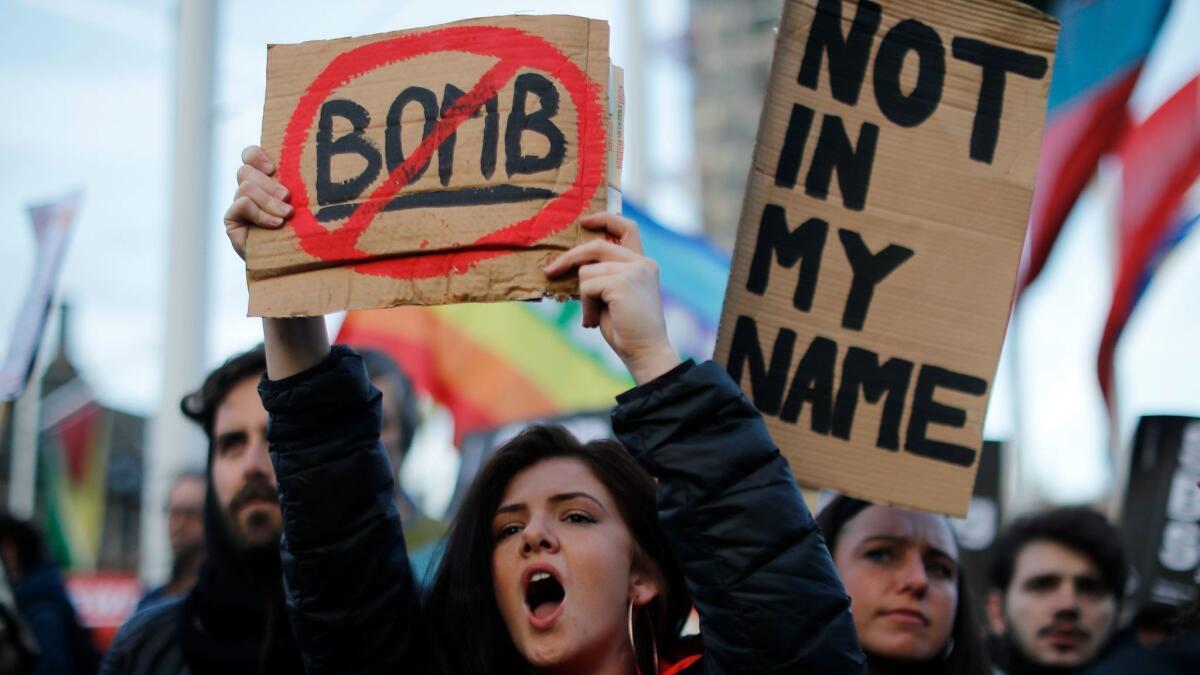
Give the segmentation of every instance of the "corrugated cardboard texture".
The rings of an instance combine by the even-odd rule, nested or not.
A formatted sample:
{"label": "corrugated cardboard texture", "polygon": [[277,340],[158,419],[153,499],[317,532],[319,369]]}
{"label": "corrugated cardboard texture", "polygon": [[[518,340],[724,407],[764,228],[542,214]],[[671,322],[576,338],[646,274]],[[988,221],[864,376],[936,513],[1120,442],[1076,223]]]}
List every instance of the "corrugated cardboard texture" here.
{"label": "corrugated cardboard texture", "polygon": [[[790,460],[798,482],[880,502],[960,516],[967,510],[982,440],[982,425],[1005,331],[1029,209],[1057,33],[1056,22],[1015,0],[899,0],[878,4],[819,0],[790,0],[785,6],[746,197],[715,355],[763,410],[773,437]],[[856,65],[851,54],[868,52]],[[997,130],[996,103],[1003,103]],[[836,74],[831,87],[831,52]]]}
{"label": "corrugated cardboard texture", "polygon": [[605,22],[566,16],[518,16],[474,20],[378,35],[269,47],[261,145],[278,168],[277,175],[291,193],[296,213],[281,231],[252,230],[246,252],[251,316],[317,315],[343,309],[525,299],[577,294],[576,279],[548,283],[540,268],[556,255],[593,234],[576,226],[578,216],[605,209],[608,156],[608,27]]}

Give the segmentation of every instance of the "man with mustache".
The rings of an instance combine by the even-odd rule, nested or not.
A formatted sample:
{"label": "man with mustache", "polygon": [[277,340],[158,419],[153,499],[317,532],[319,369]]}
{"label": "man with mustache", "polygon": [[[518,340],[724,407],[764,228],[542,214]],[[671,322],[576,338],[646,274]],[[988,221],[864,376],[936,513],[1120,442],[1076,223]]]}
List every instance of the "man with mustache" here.
{"label": "man with mustache", "polygon": [[145,594],[136,606],[135,612],[145,609],[165,599],[186,594],[194,586],[204,555],[203,509],[207,487],[207,472],[203,470],[189,469],[177,474],[168,492],[167,507],[168,542],[170,546],[172,558],[172,572],[167,582]]}
{"label": "man with mustache", "polygon": [[1076,673],[1101,659],[1116,629],[1128,569],[1117,531],[1102,515],[1088,508],[1070,507],[1041,512],[1016,521],[1000,535],[992,552],[991,587],[987,602],[988,622],[993,633],[992,658],[1004,674]]}
{"label": "man with mustache", "polygon": [[135,615],[121,628],[100,672],[107,674],[151,675],[188,673],[192,675],[297,674],[304,672],[284,608],[279,546],[282,527],[275,474],[267,451],[267,416],[256,389],[266,366],[262,346],[235,356],[209,374],[201,388],[181,401],[183,413],[203,428],[209,441],[204,522],[206,557],[195,588],[184,597],[163,602]]}

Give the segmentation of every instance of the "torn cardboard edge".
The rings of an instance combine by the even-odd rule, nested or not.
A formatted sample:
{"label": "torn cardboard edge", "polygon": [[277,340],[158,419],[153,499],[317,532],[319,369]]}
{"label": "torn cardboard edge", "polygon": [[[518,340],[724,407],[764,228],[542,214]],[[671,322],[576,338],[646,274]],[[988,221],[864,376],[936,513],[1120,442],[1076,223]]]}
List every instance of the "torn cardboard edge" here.
{"label": "torn cardboard edge", "polygon": [[[288,264],[263,267],[260,257],[248,252],[248,282],[251,292],[249,314],[287,316],[324,313],[351,306],[392,306],[396,304],[433,304],[466,301],[521,299],[548,297],[563,298],[577,294],[577,280],[572,279],[566,293],[559,281],[552,284],[541,275],[540,267],[517,274],[491,269],[486,277],[500,286],[495,294],[475,288],[459,293],[455,289],[467,288],[462,284],[449,284],[432,278],[424,281],[421,291],[413,291],[414,285],[402,279],[389,283],[352,270],[380,269],[387,260],[409,260],[400,264],[416,267],[429,266],[421,260],[446,259],[452,251],[462,251],[457,260],[466,264],[449,264],[450,275],[460,275],[486,260],[468,261],[472,254],[488,248],[493,252],[507,248],[503,243],[493,244],[467,237],[459,244],[429,246],[427,251],[411,244],[404,251],[386,250],[370,254],[366,260],[323,260],[311,254],[299,255],[302,248],[294,243],[285,248],[275,244],[274,249],[284,255],[289,247],[295,260]],[[578,226],[577,217],[606,208],[620,212],[620,174],[610,170],[614,165],[619,167],[623,125],[620,104],[623,93],[620,69],[609,63],[607,55],[608,26],[604,21],[562,16],[536,17],[519,17],[472,20],[445,25],[373,36],[306,43],[298,47],[317,45],[326,48],[335,43],[341,54],[396,36],[419,36],[457,27],[479,29],[488,27],[515,28],[553,42],[556,34],[582,36],[582,42],[576,40],[572,60],[573,65],[582,75],[600,107],[595,110],[599,127],[589,121],[585,124],[605,130],[602,141],[605,160],[599,167],[603,184],[578,204],[580,212],[556,235],[531,241],[532,247],[565,250],[584,240],[599,236]],[[309,287],[295,293],[281,291],[288,285],[278,281],[292,276],[302,286],[310,286],[316,278],[326,281],[330,274],[314,274],[325,269],[341,270],[353,276],[339,287],[347,292],[323,293]],[[272,86],[279,69],[289,70],[288,66],[279,66],[268,57],[268,93],[263,125],[264,130],[263,147],[268,148],[270,139],[289,111],[278,112],[272,117]],[[568,120],[568,128],[582,135],[578,127],[590,118],[578,109],[579,98],[570,92],[559,92],[563,96],[572,96],[572,119],[579,118],[578,126]],[[500,220],[504,207],[469,207],[487,213],[489,218]],[[260,250],[264,232],[255,230],[251,235],[250,248]],[[545,76],[561,77],[560,67],[552,73],[533,64],[526,67]],[[458,154],[473,152],[470,145],[459,138]],[[551,243],[556,237],[559,241],[572,230],[571,243]],[[314,136],[309,135],[304,152],[310,154]],[[439,158],[439,147],[430,152],[430,163]],[[365,300],[347,300],[361,293],[371,296]],[[295,61],[294,46],[288,46],[289,61]],[[319,64],[308,68],[310,72],[331,66]],[[371,114],[380,115],[379,105],[373,105]],[[424,65],[428,72],[436,73],[436,66]],[[277,57],[279,47],[271,47],[269,52]],[[560,89],[564,86],[561,80],[555,80],[554,86]],[[272,300],[264,297],[264,293],[278,296]],[[576,163],[572,166],[578,173],[581,165]],[[536,208],[540,209],[553,200],[548,200]],[[538,26],[550,26],[539,33]],[[526,66],[519,66],[519,72],[525,72]],[[314,134],[316,129],[310,128],[307,133]],[[310,157],[306,164],[313,169]],[[451,216],[461,221],[464,216]],[[452,170],[460,170],[457,162]]]}

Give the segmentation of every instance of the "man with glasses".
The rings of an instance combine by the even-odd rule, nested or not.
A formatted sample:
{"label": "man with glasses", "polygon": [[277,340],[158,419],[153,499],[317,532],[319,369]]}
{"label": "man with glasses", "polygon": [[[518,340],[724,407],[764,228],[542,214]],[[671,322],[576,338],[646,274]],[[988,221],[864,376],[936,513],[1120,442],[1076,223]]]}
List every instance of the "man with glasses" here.
{"label": "man with glasses", "polygon": [[168,529],[168,539],[172,556],[172,570],[170,579],[163,585],[151,590],[139,601],[136,611],[140,611],[164,599],[183,595],[190,591],[196,580],[196,575],[204,556],[204,531],[203,514],[206,485],[206,477],[203,470],[195,469],[182,472],[175,477],[169,490],[166,509]]}

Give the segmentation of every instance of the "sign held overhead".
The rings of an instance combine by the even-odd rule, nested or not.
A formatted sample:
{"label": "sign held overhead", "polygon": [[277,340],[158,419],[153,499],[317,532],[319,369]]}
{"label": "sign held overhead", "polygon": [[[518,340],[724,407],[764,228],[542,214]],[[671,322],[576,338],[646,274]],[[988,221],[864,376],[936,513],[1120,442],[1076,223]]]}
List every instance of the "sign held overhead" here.
{"label": "sign held overhead", "polygon": [[1005,330],[1029,210],[1057,32],[1055,21],[1016,0],[896,0],[883,5],[867,0],[788,0],[785,6],[749,180],[715,356],[751,396],[801,482],[866,499],[961,516],[967,511],[981,443],[983,417]]}
{"label": "sign held overhead", "polygon": [[612,138],[607,23],[567,16],[475,19],[443,26],[363,37],[270,46],[261,145],[277,166],[277,177],[289,191],[295,214],[280,231],[254,230],[247,244],[250,314],[272,316],[311,315],[346,309],[575,295],[576,280],[549,282],[540,270],[554,255],[593,235],[577,226],[578,216],[605,208],[608,192],[610,155],[620,150]]}

